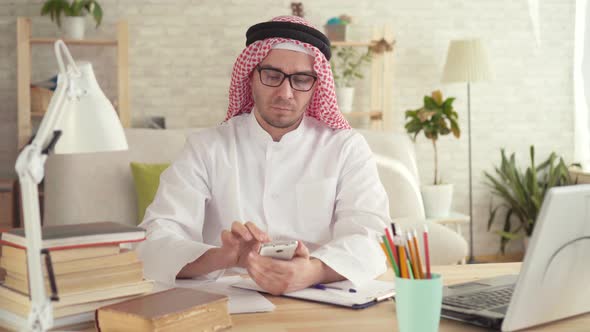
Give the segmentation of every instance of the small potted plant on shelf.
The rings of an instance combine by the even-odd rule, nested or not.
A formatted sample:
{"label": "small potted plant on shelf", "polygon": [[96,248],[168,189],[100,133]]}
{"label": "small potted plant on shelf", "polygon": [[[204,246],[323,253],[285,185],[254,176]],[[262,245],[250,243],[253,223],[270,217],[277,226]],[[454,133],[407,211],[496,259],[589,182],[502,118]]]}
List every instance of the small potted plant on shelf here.
{"label": "small potted plant on shelf", "polygon": [[350,16],[346,15],[341,15],[338,17],[334,17],[329,19],[324,27],[327,36],[330,41],[342,41],[346,40],[346,27],[350,24],[352,20]]}
{"label": "small potted plant on shelf", "polygon": [[65,38],[76,39],[83,39],[85,32],[85,19],[88,14],[91,14],[96,24],[96,27],[100,26],[102,20],[103,14],[102,8],[96,0],[74,0],[70,1],[66,0],[46,0],[41,10],[41,15],[50,15],[52,21],[56,22],[58,27],[62,28],[62,15],[64,15],[63,22],[63,29]]}
{"label": "small potted plant on shelf", "polygon": [[448,216],[450,211],[452,201],[453,185],[443,183],[439,175],[437,141],[440,136],[447,135],[451,133],[458,139],[460,136],[460,129],[458,123],[458,114],[454,109],[452,105],[455,98],[450,98],[444,99],[441,92],[439,90],[432,92],[431,96],[424,96],[424,104],[421,108],[414,110],[409,110],[405,112],[405,117],[407,121],[405,125],[406,130],[411,136],[414,141],[419,133],[423,131],[426,138],[431,141],[434,149],[434,179],[431,185],[423,185],[421,188],[424,204],[425,212],[427,217],[441,217]]}
{"label": "small potted plant on shelf", "polygon": [[364,78],[362,70],[364,65],[368,64],[371,60],[372,55],[370,49],[365,52],[361,51],[357,48],[351,47],[333,47],[331,51],[335,52],[330,62],[331,69],[333,74],[336,87],[336,93],[339,107],[342,113],[346,113],[351,112],[354,98],[354,82],[358,79]]}
{"label": "small potted plant on shelf", "polygon": [[522,238],[526,249],[530,237],[532,233],[546,193],[551,187],[575,184],[575,182],[571,177],[567,167],[562,158],[553,153],[544,161],[536,165],[534,146],[530,146],[530,166],[523,172],[517,166],[513,152],[508,159],[503,148],[501,152],[501,162],[499,167],[495,167],[496,176],[484,171],[485,183],[491,190],[492,194],[500,198],[501,202],[494,207],[490,204],[490,215],[488,221],[488,231],[497,217],[501,217],[499,213],[504,213],[500,219],[503,223],[502,230],[495,231],[500,237],[500,249],[503,254],[508,241]]}

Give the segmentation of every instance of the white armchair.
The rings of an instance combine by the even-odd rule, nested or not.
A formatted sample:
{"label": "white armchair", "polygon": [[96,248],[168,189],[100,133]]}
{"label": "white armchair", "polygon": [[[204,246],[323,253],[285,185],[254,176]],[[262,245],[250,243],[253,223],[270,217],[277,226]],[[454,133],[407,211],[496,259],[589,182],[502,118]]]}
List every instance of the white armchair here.
{"label": "white armchair", "polygon": [[461,235],[442,225],[426,221],[419,183],[419,178],[413,144],[407,135],[398,133],[389,133],[359,130],[368,142],[375,156],[380,178],[389,197],[390,209],[390,215],[393,221],[403,229],[415,228],[421,230],[424,224],[428,225],[431,250],[431,263],[437,265],[454,264],[464,259],[467,254],[468,248],[467,242]]}
{"label": "white armchair", "polygon": [[[154,163],[170,162],[178,155],[185,143],[186,135],[195,129],[173,130],[126,129],[129,150],[96,154],[51,155],[47,161],[45,183],[45,206],[44,221],[45,225],[66,224],[109,220],[129,224],[135,224],[137,219],[137,209],[134,186],[129,164],[132,161]],[[406,135],[361,130],[360,132],[366,139],[376,156],[379,174],[389,196],[391,217],[403,227],[417,225],[423,222],[424,215],[414,154],[413,145]],[[458,262],[467,253],[467,245],[462,237],[444,226],[433,224],[429,228],[432,248],[431,261],[435,264],[449,264]]]}

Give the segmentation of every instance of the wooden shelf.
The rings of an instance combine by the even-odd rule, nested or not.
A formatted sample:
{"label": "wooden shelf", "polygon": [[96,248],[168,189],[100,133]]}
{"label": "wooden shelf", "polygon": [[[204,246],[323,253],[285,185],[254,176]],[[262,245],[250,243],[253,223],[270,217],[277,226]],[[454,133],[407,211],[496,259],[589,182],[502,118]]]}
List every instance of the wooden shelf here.
{"label": "wooden shelf", "polygon": [[352,112],[344,113],[342,114],[347,115],[353,117],[363,117],[367,116],[374,117],[379,117],[383,115],[383,112],[379,111],[372,111],[366,112],[358,111],[354,111]]}
{"label": "wooden shelf", "polygon": [[332,43],[331,41],[331,46],[351,47],[368,47],[372,46],[376,44],[376,42],[370,41],[372,42],[356,41],[333,41]]}
{"label": "wooden shelf", "polygon": [[[118,40],[99,39],[91,40],[81,40],[61,39],[68,45],[76,45],[99,46],[118,46]],[[52,45],[61,38],[31,38],[30,41],[31,44],[50,44]]]}

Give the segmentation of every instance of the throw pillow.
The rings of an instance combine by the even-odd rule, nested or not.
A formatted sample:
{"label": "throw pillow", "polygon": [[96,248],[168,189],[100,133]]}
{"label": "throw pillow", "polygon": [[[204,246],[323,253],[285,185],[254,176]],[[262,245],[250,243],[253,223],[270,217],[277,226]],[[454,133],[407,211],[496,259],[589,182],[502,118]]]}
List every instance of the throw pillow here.
{"label": "throw pillow", "polygon": [[169,167],[170,163],[165,163],[151,164],[147,163],[131,162],[130,165],[134,181],[137,199],[138,224],[143,220],[146,209],[151,204],[155,197],[159,185],[161,173],[167,168]]}

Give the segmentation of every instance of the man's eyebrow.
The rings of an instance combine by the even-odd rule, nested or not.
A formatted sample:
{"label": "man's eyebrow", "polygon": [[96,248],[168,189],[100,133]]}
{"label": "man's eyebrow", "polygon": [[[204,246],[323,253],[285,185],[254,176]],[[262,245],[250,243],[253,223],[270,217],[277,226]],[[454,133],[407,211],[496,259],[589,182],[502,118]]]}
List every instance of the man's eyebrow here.
{"label": "man's eyebrow", "polygon": [[[307,70],[309,71],[299,71],[292,74],[305,74],[313,76],[317,76],[316,75],[315,71],[311,70]],[[282,69],[275,67],[271,65],[260,65],[260,68],[265,69],[272,69],[284,72]]]}

